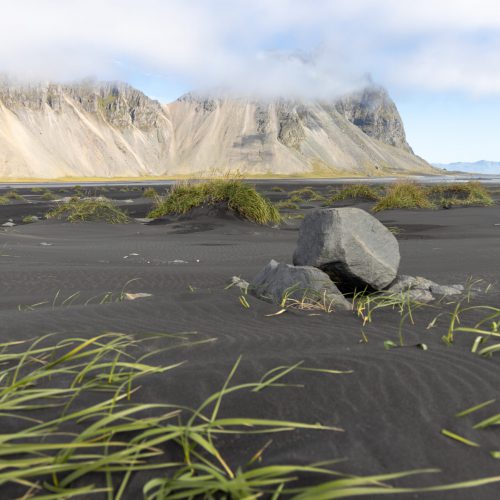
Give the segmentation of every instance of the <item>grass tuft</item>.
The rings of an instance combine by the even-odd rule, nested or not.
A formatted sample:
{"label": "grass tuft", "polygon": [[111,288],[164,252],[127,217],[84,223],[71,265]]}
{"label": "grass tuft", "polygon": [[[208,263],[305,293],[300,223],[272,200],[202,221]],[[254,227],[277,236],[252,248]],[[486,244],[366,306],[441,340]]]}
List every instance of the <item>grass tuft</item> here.
{"label": "grass tuft", "polygon": [[352,185],[344,186],[340,191],[333,194],[329,200],[327,200],[327,203],[332,203],[343,200],[348,199],[363,199],[377,201],[380,199],[380,195],[375,189],[371,187],[366,184],[354,184]]}
{"label": "grass tuft", "polygon": [[129,221],[129,218],[125,212],[113,205],[111,201],[103,199],[84,199],[72,198],[69,202],[60,204],[52,210],[47,213],[46,218],[64,219],[70,222],[103,221],[109,223],[125,223]]}
{"label": "grass tuft", "polygon": [[158,192],[152,187],[145,189],[143,193],[143,197],[148,198],[154,199],[158,196]]}
{"label": "grass tuft", "polygon": [[153,209],[149,214],[149,217],[159,217],[171,214],[185,214],[195,207],[215,205],[219,203],[227,203],[228,208],[246,219],[260,224],[275,223],[281,222],[281,217],[278,210],[265,198],[258,193],[253,186],[246,184],[240,180],[215,179],[206,182],[198,183],[189,182],[176,184],[165,198],[158,199]]}
{"label": "grass tuft", "polygon": [[372,209],[376,212],[391,209],[398,209],[433,208],[433,204],[428,198],[426,190],[421,186],[415,183],[406,181],[403,181],[390,185],[386,193]]}
{"label": "grass tuft", "polygon": [[39,220],[38,217],[31,215],[27,215],[22,218],[22,222],[26,224],[31,223],[37,222]]}
{"label": "grass tuft", "polygon": [[300,208],[298,204],[293,202],[289,200],[284,200],[277,202],[273,205],[278,209],[284,209],[297,210]]}
{"label": "grass tuft", "polygon": [[304,201],[324,201],[325,198],[319,193],[315,191],[310,187],[303,187],[305,188],[298,189],[290,192],[290,200],[299,202]]}
{"label": "grass tuft", "polygon": [[9,197],[8,199],[6,196],[0,196],[0,205],[6,205],[10,203]]}
{"label": "grass tuft", "polygon": [[9,199],[14,200],[24,200],[24,197],[19,194],[15,191],[8,191],[4,196]]}
{"label": "grass tuft", "polygon": [[428,187],[427,190],[429,197],[435,201],[437,205],[447,208],[455,206],[491,206],[494,202],[487,188],[477,181],[472,181],[464,183],[442,184],[438,184]]}
{"label": "grass tuft", "polygon": [[50,201],[55,199],[55,197],[53,193],[51,191],[47,190],[42,194],[41,199],[45,201]]}

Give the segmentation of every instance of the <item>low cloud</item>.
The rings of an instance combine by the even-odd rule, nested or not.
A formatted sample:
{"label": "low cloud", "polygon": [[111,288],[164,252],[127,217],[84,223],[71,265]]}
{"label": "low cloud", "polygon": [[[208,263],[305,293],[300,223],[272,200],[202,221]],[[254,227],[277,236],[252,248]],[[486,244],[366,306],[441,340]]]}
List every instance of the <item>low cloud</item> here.
{"label": "low cloud", "polygon": [[3,6],[0,21],[0,72],[23,79],[69,81],[91,76],[101,79],[128,79],[137,72],[158,74],[167,81],[183,81],[196,88],[231,88],[238,92],[309,97],[326,97],[340,94],[364,84],[369,72],[377,82],[391,86],[467,92],[473,94],[500,94],[500,13],[496,1],[430,0],[409,3],[393,0],[317,0],[313,3],[300,0],[94,0],[17,0]]}

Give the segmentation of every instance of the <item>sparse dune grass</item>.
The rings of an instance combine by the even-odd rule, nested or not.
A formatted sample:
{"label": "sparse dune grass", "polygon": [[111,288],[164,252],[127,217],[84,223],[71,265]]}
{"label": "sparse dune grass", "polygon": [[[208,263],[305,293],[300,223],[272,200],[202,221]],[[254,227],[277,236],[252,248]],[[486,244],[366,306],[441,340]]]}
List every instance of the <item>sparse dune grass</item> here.
{"label": "sparse dune grass", "polygon": [[436,208],[441,207],[448,208],[456,206],[489,206],[494,204],[492,197],[487,188],[477,181],[473,181],[464,183],[440,184],[425,187],[412,182],[404,181],[392,185],[387,189],[386,193],[378,202],[372,210],[377,211],[398,208]]}
{"label": "sparse dune grass", "polygon": [[36,216],[31,215],[27,215],[22,218],[22,222],[26,224],[31,223],[33,223],[39,220],[38,219]]}
{"label": "sparse dune grass", "polygon": [[174,185],[166,197],[158,199],[148,217],[159,217],[171,214],[185,214],[195,207],[215,205],[221,203],[227,203],[228,208],[244,218],[260,224],[278,223],[282,220],[279,212],[272,203],[257,192],[254,187],[239,180],[216,179],[199,183],[187,182]]}
{"label": "sparse dune grass", "polygon": [[305,200],[298,194],[294,194],[290,196],[287,201],[291,203],[296,203],[300,204],[304,202]]}
{"label": "sparse dune grass", "polygon": [[47,190],[42,194],[41,199],[45,201],[50,201],[55,199],[55,197],[53,193],[51,191]]}
{"label": "sparse dune grass", "polygon": [[64,219],[70,222],[103,221],[109,223],[125,223],[129,221],[127,214],[117,207],[110,201],[105,199],[84,199],[72,198],[69,202],[60,204],[52,210],[47,213],[46,218]]}
{"label": "sparse dune grass", "polygon": [[15,191],[7,191],[9,192],[5,193],[5,197],[12,200],[24,200],[24,197],[19,194]]}
{"label": "sparse dune grass", "polygon": [[277,202],[273,205],[278,209],[285,209],[298,210],[300,206],[296,203],[290,200],[284,200]]}
{"label": "sparse dune grass", "polygon": [[155,188],[151,187],[146,189],[145,189],[143,193],[143,197],[148,198],[154,199],[155,198],[158,196],[158,193]]}
{"label": "sparse dune grass", "polygon": [[287,219],[292,220],[300,219],[304,219],[305,215],[300,213],[298,214],[288,214],[284,217]]}
{"label": "sparse dune grass", "polygon": [[308,201],[323,201],[324,197],[319,193],[314,190],[310,187],[303,187],[305,188],[298,189],[290,192],[290,200],[299,202],[307,200]]}
{"label": "sparse dune grass", "polygon": [[0,196],[0,205],[5,205],[9,204],[10,200],[5,196]]}
{"label": "sparse dune grass", "polygon": [[[237,468],[225,459],[221,441],[223,436],[279,435],[284,432],[331,433],[342,432],[342,428],[313,423],[238,415],[224,416],[224,400],[232,394],[243,393],[249,398],[257,398],[257,393],[289,386],[288,375],[292,373],[334,377],[352,376],[352,371],[309,367],[301,361],[289,366],[278,366],[266,372],[259,380],[235,383],[242,360],[240,356],[219,388],[192,409],[161,398],[138,403],[136,396],[141,387],[160,377],[169,377],[170,373],[184,363],[158,364],[154,355],[176,347],[213,342],[214,338],[198,339],[188,334],[158,334],[138,338],[120,333],[104,333],[91,338],[70,338],[59,340],[55,335],[46,335],[34,341],[14,341],[2,344],[0,355],[2,374],[0,381],[0,421],[4,426],[1,449],[3,465],[0,475],[0,483],[4,496],[14,489],[16,498],[42,498],[56,500],[93,497],[96,493],[108,499],[121,500],[133,496],[132,481],[144,480],[142,487],[144,498],[150,500],[213,498],[241,499],[262,498],[312,500],[424,492],[469,488],[499,482],[500,476],[489,477],[452,484],[418,487],[391,485],[393,480],[439,471],[435,469],[420,469],[361,477],[332,470],[335,460],[309,465],[283,463],[261,464],[261,457],[273,440],[264,445],[238,457]],[[160,341],[165,347],[156,351],[142,344]],[[303,485],[297,482],[302,475],[315,479]]]}
{"label": "sparse dune grass", "polygon": [[363,199],[377,201],[380,199],[380,196],[376,189],[365,184],[353,184],[351,185],[345,186],[339,191],[334,193],[328,201],[330,203],[347,199]]}
{"label": "sparse dune grass", "polygon": [[426,209],[435,207],[429,199],[425,188],[415,183],[406,181],[402,181],[393,184],[389,186],[384,196],[380,198],[378,202],[372,209],[376,212],[391,209]]}
{"label": "sparse dune grass", "polygon": [[486,187],[479,182],[475,181],[469,181],[471,182],[446,184],[437,184],[426,188],[431,199],[435,201],[437,205],[445,207],[460,206],[489,206],[494,203],[492,198]]}

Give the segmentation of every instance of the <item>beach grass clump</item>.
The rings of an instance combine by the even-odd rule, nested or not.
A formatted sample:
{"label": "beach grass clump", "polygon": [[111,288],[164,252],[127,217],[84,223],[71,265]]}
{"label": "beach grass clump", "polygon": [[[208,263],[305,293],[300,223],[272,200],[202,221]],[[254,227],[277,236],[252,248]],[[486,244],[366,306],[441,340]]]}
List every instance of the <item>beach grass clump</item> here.
{"label": "beach grass clump", "polygon": [[335,193],[329,198],[328,203],[332,203],[348,199],[363,199],[367,200],[378,201],[380,197],[379,193],[372,187],[366,184],[353,184],[351,185],[345,186],[339,191]]}
{"label": "beach grass clump", "polygon": [[373,208],[374,212],[393,209],[427,209],[435,207],[429,198],[425,188],[415,183],[406,181],[400,181],[389,186],[384,196],[382,196]]}
{"label": "beach grass clump", "polygon": [[48,190],[47,190],[42,194],[41,199],[45,201],[51,201],[55,199],[56,198],[52,192]]}
{"label": "beach grass clump", "polygon": [[6,205],[10,203],[9,197],[8,199],[6,196],[0,196],[0,205]]}
{"label": "beach grass clump", "polygon": [[427,190],[430,197],[440,206],[446,207],[461,206],[490,206],[494,203],[491,195],[485,186],[477,181],[470,181],[464,183],[438,184],[428,187]]}
{"label": "beach grass clump", "polygon": [[337,302],[336,298],[331,298],[326,291],[321,292],[311,289],[301,289],[297,284],[286,289],[280,301],[281,312],[287,309],[295,309],[303,311],[320,311],[329,314],[334,312],[337,308]]}
{"label": "beach grass clump", "polygon": [[303,199],[301,195],[297,194],[292,194],[288,199],[289,202],[299,204],[304,203],[305,200]]}
{"label": "beach grass clump", "polygon": [[4,196],[11,200],[24,200],[24,197],[15,191],[11,190],[12,191],[8,191]]}
{"label": "beach grass clump", "polygon": [[184,214],[197,207],[216,205],[222,203],[226,203],[229,209],[246,219],[260,224],[275,223],[281,222],[281,217],[277,208],[268,200],[257,192],[254,187],[239,180],[215,179],[200,183],[186,182],[174,185],[166,197],[158,199],[148,217],[159,217],[171,214]]}
{"label": "beach grass clump", "polygon": [[324,197],[319,193],[314,190],[310,187],[303,187],[305,188],[298,189],[290,192],[290,200],[299,202],[304,201],[323,201]]}
{"label": "beach grass clump", "polygon": [[282,187],[278,186],[273,186],[271,189],[272,192],[285,192],[285,191]]}
{"label": "beach grass clump", "polygon": [[277,202],[273,205],[278,209],[283,209],[298,210],[300,206],[296,203],[290,200],[282,200]]}
{"label": "beach grass clump", "polygon": [[110,200],[95,198],[85,199],[73,198],[66,203],[60,203],[53,209],[47,213],[46,218],[63,219],[69,222],[101,221],[114,224],[119,223],[125,223],[129,221],[128,215],[123,211],[114,205]]}
{"label": "beach grass clump", "polygon": [[154,199],[158,196],[158,192],[152,187],[148,187],[150,188],[145,189],[143,193],[143,197],[148,198]]}
{"label": "beach grass clump", "polygon": [[22,217],[22,222],[25,224],[33,223],[38,221],[39,220],[37,216],[29,215]]}
{"label": "beach grass clump", "polygon": [[35,187],[31,189],[31,192],[35,194],[42,193],[45,191],[43,188],[39,187]]}

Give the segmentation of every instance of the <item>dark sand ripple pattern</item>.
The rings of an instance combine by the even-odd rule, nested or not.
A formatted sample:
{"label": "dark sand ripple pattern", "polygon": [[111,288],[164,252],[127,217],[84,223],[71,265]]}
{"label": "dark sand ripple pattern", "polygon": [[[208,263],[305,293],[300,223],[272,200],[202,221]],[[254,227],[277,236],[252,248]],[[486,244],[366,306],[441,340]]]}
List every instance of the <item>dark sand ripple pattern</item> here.
{"label": "dark sand ripple pattern", "polygon": [[[499,430],[473,431],[474,418],[455,419],[455,412],[489,399],[500,398],[500,355],[486,359],[470,353],[473,336],[463,333],[452,348],[440,342],[445,322],[428,331],[425,327],[439,311],[429,307],[416,312],[416,325],[403,325],[405,348],[384,350],[384,340],[398,341],[399,317],[396,312],[381,311],[365,329],[369,343],[361,343],[361,321],[351,313],[311,316],[302,312],[288,312],[280,316],[266,317],[278,308],[249,296],[250,309],[242,308],[236,290],[223,290],[233,274],[249,279],[272,258],[291,262],[297,231],[262,228],[243,222],[214,220],[199,221],[212,226],[209,230],[197,231],[186,222],[175,228],[171,225],[144,226],[139,224],[112,226],[97,224],[72,225],[59,222],[37,223],[0,232],[0,335],[2,342],[56,332],[61,335],[89,337],[106,330],[138,334],[153,332],[197,332],[196,339],[214,341],[169,351],[157,357],[164,364],[186,360],[186,365],[143,384],[140,399],[196,405],[221,386],[238,355],[244,356],[235,381],[257,380],[270,368],[302,362],[308,367],[354,371],[350,374],[337,375],[300,371],[288,375],[287,381],[304,387],[273,388],[257,393],[234,394],[223,401],[222,410],[225,415],[290,419],[340,426],[345,432],[305,431],[275,435],[264,457],[266,463],[307,463],[346,457],[337,468],[348,473],[371,474],[418,468],[438,467],[444,472],[438,477],[425,476],[406,483],[426,485],[500,475],[499,462],[488,456],[490,450],[500,450]],[[403,273],[423,275],[445,284],[465,282],[469,275],[500,283],[500,236],[498,207],[427,212],[392,211],[379,216],[388,226],[401,226],[407,235],[400,238]],[[263,436],[257,438],[229,437],[220,443],[231,465],[243,464],[270,438]],[[477,490],[412,496],[407,498],[487,500],[500,498],[500,486],[492,485]],[[444,427],[480,443],[481,448],[470,448],[439,434]],[[133,301],[116,300],[129,279],[126,291],[152,293],[151,297]],[[500,305],[500,296],[496,292],[475,297],[472,302]],[[18,311],[18,305],[30,305],[47,301],[33,310]],[[138,499],[142,479],[136,476],[133,483]],[[98,302],[107,292],[113,292],[112,301]],[[426,352],[412,346],[424,342],[430,347]],[[80,293],[70,304],[62,302],[76,292]],[[164,347],[163,340],[156,340],[154,347]]]}

